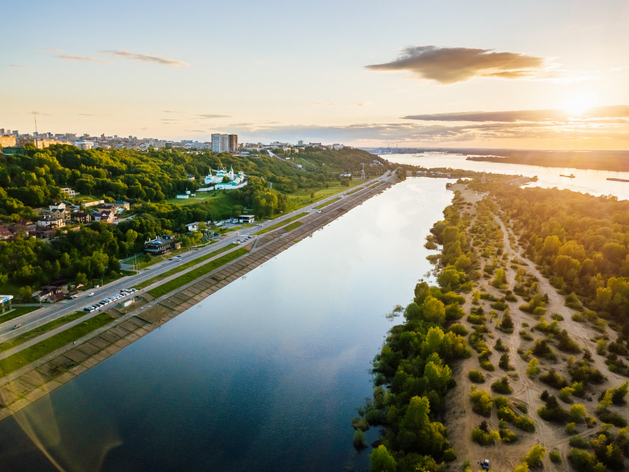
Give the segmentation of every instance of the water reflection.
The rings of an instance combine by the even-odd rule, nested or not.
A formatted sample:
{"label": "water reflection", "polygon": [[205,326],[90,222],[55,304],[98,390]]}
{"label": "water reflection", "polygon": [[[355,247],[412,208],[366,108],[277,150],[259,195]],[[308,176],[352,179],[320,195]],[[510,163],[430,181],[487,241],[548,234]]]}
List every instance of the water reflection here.
{"label": "water reflection", "polygon": [[[403,164],[417,165],[429,168],[446,167],[457,169],[509,174],[516,174],[530,177],[537,176],[539,181],[530,186],[550,188],[554,187],[586,193],[597,196],[604,195],[613,195],[621,199],[629,199],[629,182],[622,182],[606,181],[607,178],[629,179],[629,172],[617,172],[598,170],[588,170],[569,168],[560,168],[556,167],[550,168],[536,166],[475,161],[467,161],[466,156],[457,154],[425,153],[416,155],[408,154],[389,154],[381,156],[392,162]],[[568,175],[573,174],[576,178],[570,179],[559,175]]]}
{"label": "water reflection", "polygon": [[[45,449],[67,470],[99,470],[84,464],[98,464],[103,451],[108,451],[100,469],[106,471],[210,471],[340,471],[351,459],[352,419],[364,398],[371,395],[372,387],[368,370],[391,324],[384,316],[396,304],[409,303],[415,282],[431,267],[426,260],[425,237],[452,197],[443,179],[413,178],[370,200],[252,272],[54,392],[47,399],[30,405],[24,412],[33,421],[43,421],[58,428],[59,441]],[[20,428],[13,417],[0,422],[0,461],[6,470],[56,470]],[[357,470],[366,467],[366,452],[358,458]]]}

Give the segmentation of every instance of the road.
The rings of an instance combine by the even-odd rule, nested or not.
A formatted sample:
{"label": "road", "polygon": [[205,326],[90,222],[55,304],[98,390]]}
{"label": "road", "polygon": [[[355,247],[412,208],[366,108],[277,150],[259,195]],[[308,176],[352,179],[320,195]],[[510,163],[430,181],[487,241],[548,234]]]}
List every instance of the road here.
{"label": "road", "polygon": [[[178,262],[168,260],[155,264],[147,270],[142,270],[136,275],[124,277],[99,288],[94,288],[80,294],[78,299],[61,301],[55,304],[44,304],[42,308],[9,321],[0,325],[0,343],[7,341],[15,337],[61,317],[82,310],[88,306],[119,293],[122,289],[126,289],[164,273],[181,264],[198,258],[222,248],[254,233],[304,212],[316,212],[315,207],[339,197],[344,197],[346,193],[354,191],[358,186],[316,202],[275,219],[264,222],[258,226],[246,227],[224,236],[217,243],[182,254]],[[377,180],[388,180],[391,171],[387,171],[383,176],[364,182],[368,186]],[[162,284],[170,279],[179,276],[182,272],[156,283]],[[150,286],[136,292],[137,296],[154,287]],[[21,324],[21,328],[13,329],[16,324]],[[94,292],[93,298],[87,295]],[[194,270],[193,266],[186,270]]]}

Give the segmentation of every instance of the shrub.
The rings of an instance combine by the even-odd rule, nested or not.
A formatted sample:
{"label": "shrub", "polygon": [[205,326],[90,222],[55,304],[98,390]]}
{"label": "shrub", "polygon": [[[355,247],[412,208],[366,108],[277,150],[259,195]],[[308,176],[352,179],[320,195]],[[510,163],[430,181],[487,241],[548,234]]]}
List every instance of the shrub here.
{"label": "shrub", "polygon": [[472,386],[470,395],[470,399],[472,406],[473,411],[481,415],[485,416],[489,416],[491,412],[492,404],[493,406],[493,400],[489,394],[489,393],[483,390],[477,390],[476,386]]}
{"label": "shrub", "polygon": [[538,445],[534,445],[528,453],[524,456],[523,461],[527,463],[529,467],[538,467],[542,465],[542,461],[545,455],[546,449],[545,447]]}
{"label": "shrub", "polygon": [[583,404],[575,404],[571,406],[570,411],[570,417],[573,422],[584,422],[587,417],[587,412]]}
{"label": "shrub", "polygon": [[493,444],[500,439],[500,433],[497,431],[490,431],[486,433],[479,428],[473,428],[471,435],[473,441],[481,445],[488,445]]}
{"label": "shrub", "polygon": [[504,345],[501,338],[498,338],[494,346],[495,350],[502,352],[505,352],[507,349]]}
{"label": "shrub", "polygon": [[605,410],[598,412],[599,419],[605,423],[609,423],[620,428],[627,426],[627,421],[623,417],[616,413]]}
{"label": "shrub", "polygon": [[576,322],[583,322],[585,321],[585,317],[580,313],[574,313],[571,317],[572,320]]}
{"label": "shrub", "polygon": [[485,360],[480,362],[480,366],[485,370],[493,372],[494,370],[495,372],[495,366],[490,362]]}
{"label": "shrub", "polygon": [[508,307],[508,305],[503,301],[499,300],[490,304],[490,307],[496,310],[503,311],[505,311]]}
{"label": "shrub", "polygon": [[596,350],[597,354],[604,356],[607,352],[608,344],[604,339],[600,339],[597,341]]}
{"label": "shrub", "polygon": [[540,376],[539,380],[557,389],[561,389],[568,385],[567,381],[560,376],[555,370],[551,368],[547,373]]}
{"label": "shrub", "polygon": [[569,446],[581,449],[585,449],[589,448],[590,444],[587,440],[580,436],[574,436],[570,438],[569,442]]}
{"label": "shrub", "polygon": [[597,461],[597,457],[582,449],[572,448],[568,454],[568,460],[578,472],[604,472],[608,469]]}
{"label": "shrub", "polygon": [[570,414],[558,404],[556,397],[552,396],[549,396],[544,407],[540,408],[538,411],[538,415],[543,419],[550,422],[565,423],[570,419]]}
{"label": "shrub", "polygon": [[515,443],[518,439],[518,436],[512,431],[508,429],[504,428],[499,430],[500,437],[503,442],[509,444]]}
{"label": "shrub", "polygon": [[353,444],[356,449],[359,450],[366,448],[367,444],[364,432],[359,429],[354,432],[353,440]]}
{"label": "shrub", "polygon": [[447,462],[451,462],[457,459],[457,455],[455,451],[451,448],[444,450],[443,460]]}
{"label": "shrub", "polygon": [[500,368],[507,371],[512,369],[512,365],[511,367],[509,363],[510,359],[510,355],[506,352],[501,355],[501,356],[498,364]]}
{"label": "shrub", "polygon": [[450,331],[457,335],[461,336],[465,336],[469,333],[466,327],[459,323],[456,323],[451,326],[450,325],[449,331]]}
{"label": "shrub", "polygon": [[573,353],[577,353],[581,352],[580,346],[573,340],[569,336],[565,329],[558,334],[557,338],[559,342],[558,347],[561,351],[566,352]]}
{"label": "shrub", "polygon": [[574,392],[574,389],[570,387],[566,386],[561,389],[559,393],[559,397],[563,402],[568,403],[572,403],[572,396]]}
{"label": "shrub", "polygon": [[512,319],[509,314],[505,313],[505,314],[502,319],[500,327],[501,330],[508,333],[512,333],[514,328],[514,325]]}
{"label": "shrub", "polygon": [[359,417],[355,417],[352,421],[352,426],[357,430],[365,431],[369,429],[369,425],[367,421],[363,418]]}
{"label": "shrub", "polygon": [[509,394],[513,391],[510,385],[508,377],[505,376],[498,380],[494,382],[491,386],[491,388],[494,392],[504,394]]}
{"label": "shrub", "polygon": [[556,360],[557,357],[552,350],[548,345],[548,343],[544,340],[539,339],[536,340],[533,348],[533,352],[536,356],[551,360]]}
{"label": "shrub", "polygon": [[537,375],[538,375],[540,370],[538,366],[539,362],[537,358],[532,358],[529,363],[527,369],[526,373],[528,377],[533,378]]}
{"label": "shrub", "polygon": [[588,365],[586,361],[581,361],[573,366],[569,371],[572,377],[572,380],[576,382],[583,382],[584,386],[590,383],[599,384],[603,383],[606,379],[600,371],[595,368]]}
{"label": "shrub", "polygon": [[576,424],[573,422],[566,424],[565,432],[569,435],[572,435],[576,433]]}
{"label": "shrub", "polygon": [[549,453],[549,457],[552,463],[561,463],[561,456],[559,452],[555,450]]}
{"label": "shrub", "polygon": [[482,372],[474,370],[470,370],[468,373],[468,376],[471,381],[475,383],[484,383],[485,381],[485,376]]}

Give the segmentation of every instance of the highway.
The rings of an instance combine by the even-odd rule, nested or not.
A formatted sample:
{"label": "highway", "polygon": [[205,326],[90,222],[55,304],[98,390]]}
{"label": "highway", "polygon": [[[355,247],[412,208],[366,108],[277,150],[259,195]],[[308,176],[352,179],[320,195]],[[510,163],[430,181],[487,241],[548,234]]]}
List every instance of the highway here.
{"label": "highway", "polygon": [[[98,288],[89,289],[80,293],[78,298],[73,300],[65,300],[52,304],[45,303],[42,308],[4,323],[0,325],[0,343],[7,341],[19,335],[41,326],[63,316],[79,311],[106,298],[116,295],[123,289],[131,288],[138,284],[164,273],[183,263],[191,261],[236,242],[259,231],[265,227],[271,226],[304,212],[316,212],[315,207],[353,191],[361,186],[357,186],[318,201],[275,219],[267,221],[255,226],[242,228],[233,233],[222,236],[217,243],[198,249],[194,249],[182,254],[178,260],[168,260],[155,264],[147,270],[140,270],[137,275],[123,277],[115,281]],[[188,271],[194,270],[196,265],[167,278],[161,280],[153,285],[159,285]],[[387,180],[391,171],[387,171],[383,176],[365,182],[362,186],[370,185],[377,180]],[[135,296],[140,295],[155,286],[150,286],[135,292]],[[99,311],[95,311],[90,314],[94,317]],[[89,297],[88,294],[93,292],[95,296]],[[109,305],[102,308],[107,311]],[[215,256],[222,256],[230,251]],[[20,323],[20,328],[13,328]]]}

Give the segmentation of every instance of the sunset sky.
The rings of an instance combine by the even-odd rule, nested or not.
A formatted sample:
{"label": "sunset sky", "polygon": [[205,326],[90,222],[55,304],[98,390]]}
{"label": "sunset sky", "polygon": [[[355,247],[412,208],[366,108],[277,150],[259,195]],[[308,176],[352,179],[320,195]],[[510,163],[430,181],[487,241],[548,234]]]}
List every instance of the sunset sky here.
{"label": "sunset sky", "polygon": [[129,135],[173,139],[208,140],[212,132],[238,133],[242,142],[292,141],[337,142],[358,146],[491,147],[549,149],[629,149],[629,0],[607,0],[600,2],[570,0],[514,2],[496,1],[295,1],[165,2],[161,1],[6,2],[2,9],[4,42],[0,54],[0,128],[34,131],[33,115],[37,115],[39,131]]}

